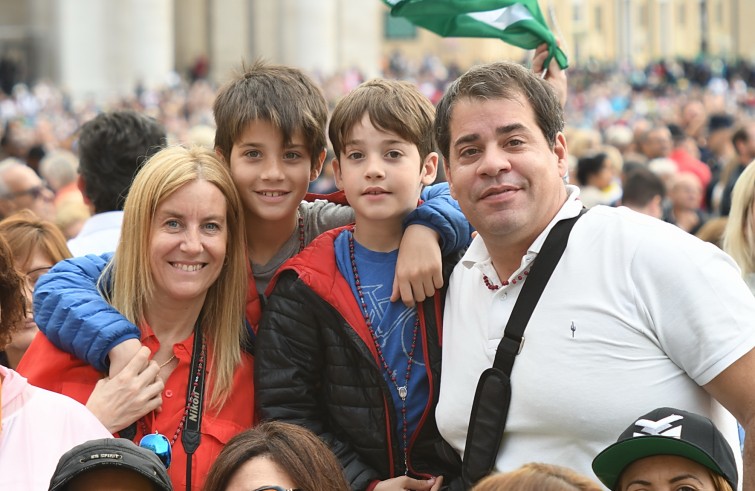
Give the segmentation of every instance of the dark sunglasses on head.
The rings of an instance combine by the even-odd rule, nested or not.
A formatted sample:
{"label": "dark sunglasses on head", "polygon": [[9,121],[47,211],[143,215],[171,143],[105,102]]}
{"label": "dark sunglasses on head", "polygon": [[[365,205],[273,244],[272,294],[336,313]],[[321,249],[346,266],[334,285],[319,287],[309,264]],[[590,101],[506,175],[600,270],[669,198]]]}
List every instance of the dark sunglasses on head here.
{"label": "dark sunglasses on head", "polygon": [[165,466],[167,470],[170,465],[172,457],[172,451],[171,444],[167,437],[157,432],[156,433],[148,434],[141,438],[139,445],[140,447],[148,449],[155,453]]}
{"label": "dark sunglasses on head", "polygon": [[298,488],[284,488],[279,486],[267,485],[268,486],[263,486],[256,489],[252,491],[302,491]]}

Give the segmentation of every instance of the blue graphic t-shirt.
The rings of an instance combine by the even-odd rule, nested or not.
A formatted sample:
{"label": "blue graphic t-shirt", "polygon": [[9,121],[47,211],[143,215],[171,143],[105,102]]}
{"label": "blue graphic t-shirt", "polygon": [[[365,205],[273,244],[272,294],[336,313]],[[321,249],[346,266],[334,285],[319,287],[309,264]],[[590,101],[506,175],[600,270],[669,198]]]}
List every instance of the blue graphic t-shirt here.
{"label": "blue graphic t-shirt", "polygon": [[[378,364],[392,395],[397,432],[395,436],[401,449],[403,428],[402,415],[402,401],[396,388],[406,385],[407,367],[417,313],[416,308],[408,308],[400,301],[390,302],[398,250],[386,253],[371,251],[354,240],[355,257],[361,285],[372,327],[387,365],[395,375],[396,383],[392,382],[379,360]],[[429,384],[424,362],[421,327],[418,328],[406,398],[408,444],[419,423],[429,398]],[[344,231],[335,239],[335,250],[338,269],[350,285],[354,296],[361,309],[349,252],[349,241],[350,231]]]}

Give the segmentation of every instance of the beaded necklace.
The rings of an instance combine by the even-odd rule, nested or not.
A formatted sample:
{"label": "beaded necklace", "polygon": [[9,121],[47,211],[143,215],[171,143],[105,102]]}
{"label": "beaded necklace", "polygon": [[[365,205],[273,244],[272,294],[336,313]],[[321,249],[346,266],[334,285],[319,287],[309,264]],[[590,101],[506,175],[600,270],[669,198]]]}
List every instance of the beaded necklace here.
{"label": "beaded necklace", "polygon": [[[204,337],[202,334],[202,342],[199,361],[197,367],[197,371],[194,375],[191,392],[188,397],[182,418],[170,442],[171,447],[173,447],[185,425],[186,420],[188,416],[189,410],[195,398],[199,397],[199,389],[198,387],[200,375],[204,367],[206,351],[206,342]],[[150,433],[142,417],[138,420],[144,436]],[[195,335],[201,335],[198,331]]]}
{"label": "beaded necklace", "polygon": [[[297,227],[298,231],[299,241],[299,247],[297,253],[301,253],[306,246],[305,237],[304,220],[300,213],[298,213],[297,223],[298,223]],[[254,265],[252,260],[250,257],[249,262],[252,269]]]}
{"label": "beaded necklace", "polygon": [[406,402],[408,396],[409,382],[413,361],[419,327],[419,316],[415,313],[415,320],[413,328],[412,341],[408,357],[406,372],[403,386],[398,385],[395,372],[391,371],[385,359],[377,337],[374,331],[364,296],[361,287],[360,279],[355,258],[353,233],[348,233],[348,242],[351,265],[354,276],[356,288],[364,319],[370,333],[383,369],[387,375],[398,394],[401,401],[402,433],[403,455],[404,459],[405,475],[408,474],[408,428]]}
{"label": "beaded necklace", "polygon": [[494,284],[486,274],[482,274],[484,284],[490,291],[495,291],[502,287],[508,286],[510,284],[515,284],[520,281],[523,281],[529,273],[529,270],[525,270],[519,275],[514,279],[510,281],[508,280],[504,280],[501,285]]}
{"label": "beaded necklace", "polygon": [[304,223],[303,218],[300,213],[297,214],[298,218],[299,243],[299,248],[298,252],[301,252],[305,247],[305,242]]}

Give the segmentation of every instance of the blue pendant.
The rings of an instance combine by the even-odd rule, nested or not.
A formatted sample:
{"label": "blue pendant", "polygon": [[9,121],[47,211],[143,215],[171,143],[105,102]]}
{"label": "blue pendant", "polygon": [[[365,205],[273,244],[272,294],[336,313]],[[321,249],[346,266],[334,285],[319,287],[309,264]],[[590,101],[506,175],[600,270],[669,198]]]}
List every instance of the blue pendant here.
{"label": "blue pendant", "polygon": [[171,444],[167,437],[156,432],[156,433],[146,435],[139,441],[139,446],[150,450],[155,453],[162,462],[167,470],[170,466],[172,455],[172,451]]}

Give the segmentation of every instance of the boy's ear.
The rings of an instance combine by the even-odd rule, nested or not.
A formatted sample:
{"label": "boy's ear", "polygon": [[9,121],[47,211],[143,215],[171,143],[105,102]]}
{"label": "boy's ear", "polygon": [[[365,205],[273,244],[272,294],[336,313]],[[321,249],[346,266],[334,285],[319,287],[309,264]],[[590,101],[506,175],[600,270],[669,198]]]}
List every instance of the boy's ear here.
{"label": "boy's ear", "polygon": [[320,153],[318,157],[318,161],[315,167],[311,169],[310,176],[310,182],[311,182],[317,179],[321,172],[327,155],[326,149],[323,149]]}
{"label": "boy's ear", "polygon": [[214,149],[216,156],[220,161],[225,163],[228,165],[230,165],[230,163],[225,161],[225,159],[221,150],[219,146],[216,146]]}
{"label": "boy's ear", "polygon": [[334,158],[331,162],[333,169],[334,178],[336,186],[339,190],[343,190],[343,184],[342,175],[339,162],[337,158]]}
{"label": "boy's ear", "polygon": [[437,170],[439,157],[437,152],[430,152],[425,158],[422,165],[421,174],[422,174],[421,179],[422,184],[426,185],[430,185],[434,182],[437,175]]}

